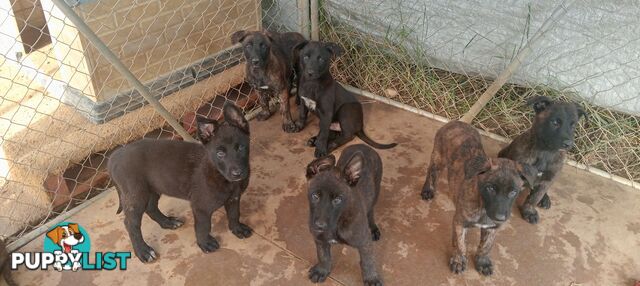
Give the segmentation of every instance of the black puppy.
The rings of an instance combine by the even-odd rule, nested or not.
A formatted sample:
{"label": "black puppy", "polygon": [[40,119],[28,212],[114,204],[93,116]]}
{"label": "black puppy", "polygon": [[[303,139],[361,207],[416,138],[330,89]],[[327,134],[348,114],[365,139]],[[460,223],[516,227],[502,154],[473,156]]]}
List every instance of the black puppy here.
{"label": "black puppy", "polygon": [[306,41],[297,45],[294,49],[294,54],[298,60],[296,64],[299,70],[298,93],[300,97],[299,113],[300,117],[296,123],[300,128],[304,127],[309,109],[319,117],[320,123],[318,135],[313,137],[309,140],[308,145],[316,147],[315,156],[322,157],[351,140],[356,135],[367,144],[379,149],[387,149],[395,147],[397,143],[387,144],[381,144],[374,141],[367,136],[363,129],[363,113],[362,106],[354,95],[342,87],[332,76],[329,69],[333,58],[341,55],[344,50],[334,43],[326,43],[314,41]]}
{"label": "black puppy", "polygon": [[586,117],[587,114],[581,106],[575,103],[554,101],[547,97],[537,95],[526,102],[532,106],[536,113],[535,119],[531,128],[514,139],[511,144],[499,152],[498,156],[534,166],[539,172],[536,180],[530,193],[525,202],[520,208],[523,218],[530,223],[535,224],[539,221],[539,216],[535,207],[537,205],[546,209],[550,208],[551,203],[547,191],[557,173],[561,170],[566,155],[566,151],[574,145],[574,133],[577,123],[581,117]]}
{"label": "black puppy", "polygon": [[330,273],[332,264],[331,257],[330,244],[337,243],[343,243],[358,249],[360,255],[362,272],[365,285],[383,285],[382,281],[376,270],[372,241],[379,240],[381,233],[375,222],[373,210],[379,194],[382,175],[382,162],[378,154],[368,146],[360,144],[345,148],[336,166],[335,157],[332,155],[315,160],[308,165],[306,171],[308,182],[308,196],[310,207],[309,227],[316,243],[318,263],[309,270],[309,279],[315,283],[324,281]]}
{"label": "black puppy", "polygon": [[282,127],[285,132],[297,132],[301,130],[293,121],[290,113],[289,100],[294,75],[292,54],[292,50],[294,46],[305,40],[301,34],[292,32],[282,34],[273,32],[261,31],[253,31],[253,32],[241,30],[233,33],[231,36],[232,43],[242,43],[243,50],[246,61],[246,72],[247,82],[259,93],[259,102],[262,109],[256,119],[260,121],[268,119],[271,115],[269,107],[269,97],[276,94],[280,100],[280,111],[283,118],[283,123]]}
{"label": "black puppy", "polygon": [[219,242],[210,235],[212,213],[224,204],[228,218],[229,228],[238,238],[247,238],[253,233],[251,228],[239,222],[239,204],[241,195],[248,186],[250,174],[249,157],[249,125],[242,113],[235,105],[227,103],[223,108],[225,123],[201,117],[197,118],[198,134],[203,144],[166,140],[141,140],[127,145],[117,150],[112,154],[108,163],[108,170],[117,187],[120,200],[119,213],[124,209],[125,215],[125,225],[130,237],[135,253],[142,262],[150,262],[156,258],[156,253],[143,239],[140,227],[143,213],[147,214],[163,228],[174,229],[181,226],[184,222],[177,218],[164,215],[158,208],[158,200],[162,194],[190,201],[195,221],[195,229],[198,246],[205,252],[211,252],[219,248]]}

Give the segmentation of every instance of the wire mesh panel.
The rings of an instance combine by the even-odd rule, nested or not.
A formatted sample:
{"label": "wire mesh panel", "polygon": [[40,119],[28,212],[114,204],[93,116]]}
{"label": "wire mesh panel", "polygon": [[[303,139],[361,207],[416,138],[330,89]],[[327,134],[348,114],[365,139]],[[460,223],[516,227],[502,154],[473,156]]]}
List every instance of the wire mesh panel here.
{"label": "wire mesh panel", "polygon": [[[78,30],[50,0],[11,0],[0,3],[0,18],[3,26],[0,35],[0,45],[3,58],[0,69],[0,132],[2,139],[0,171],[0,238],[16,239],[49,220],[94,196],[108,186],[109,180],[105,170],[108,153],[122,144],[144,137],[153,138],[182,139],[145,101],[140,94],[101,54]],[[256,100],[256,93],[245,83],[241,49],[231,45],[230,35],[238,29],[256,30],[262,26],[262,3],[256,0],[222,1],[202,0],[196,1],[151,0],[147,1],[107,0],[103,1],[67,1],[73,9],[99,37],[182,125],[193,134],[196,114],[216,118],[220,117],[222,104],[229,99],[250,113]]]}
{"label": "wire mesh panel", "polygon": [[[450,119],[459,119],[515,57],[560,3],[552,1],[533,2],[517,1],[511,3],[478,1],[465,2],[411,1],[327,1],[321,1],[320,26],[321,40],[337,42],[347,50],[333,67],[334,75],[343,82]],[[637,17],[630,17],[630,11],[639,12],[637,5],[615,6],[594,1],[563,7],[565,15],[554,20],[548,32],[537,42],[532,44],[533,51],[473,122],[475,126],[492,133],[512,138],[530,128],[534,110],[525,104],[526,99],[538,95],[579,102],[591,116],[576,129],[576,148],[570,151],[572,159],[636,182],[640,180],[640,146],[639,59],[631,47],[638,46],[638,37],[627,37],[638,24]]]}
{"label": "wire mesh panel", "polygon": [[[50,0],[11,0],[0,3],[0,50],[3,56],[0,68],[0,133],[3,139],[0,154],[0,238],[14,239],[97,194],[108,185],[108,176],[104,171],[109,152],[120,145],[143,137],[181,139],[128,82],[78,30]],[[319,39],[339,43],[346,51],[332,67],[336,80],[450,119],[457,119],[464,115],[529,41],[559,3],[552,1],[524,2],[457,1],[453,3],[427,0],[393,1],[319,0]],[[308,36],[313,21],[310,0],[207,0],[185,1],[163,0],[67,0],[73,9],[164,106],[192,134],[196,114],[217,118],[223,103],[230,99],[247,111],[254,109],[256,94],[244,81],[242,50],[230,44],[230,35],[237,30],[301,31]],[[579,5],[568,6],[563,17],[554,21],[542,40],[532,44],[533,51],[472,123],[479,128],[511,138],[529,128],[533,116],[531,108],[525,105],[526,99],[536,95],[580,102],[590,114],[589,119],[577,128],[577,148],[571,151],[573,159],[630,180],[640,181],[640,132],[638,94],[638,39],[628,35],[636,35],[638,7],[587,1]]]}

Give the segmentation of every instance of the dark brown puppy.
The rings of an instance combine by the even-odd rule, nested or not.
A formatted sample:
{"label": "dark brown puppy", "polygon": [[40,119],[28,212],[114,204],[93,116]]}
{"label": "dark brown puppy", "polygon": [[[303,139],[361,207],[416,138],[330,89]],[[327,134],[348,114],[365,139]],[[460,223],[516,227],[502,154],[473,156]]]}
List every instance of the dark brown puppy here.
{"label": "dark brown puppy", "polygon": [[14,286],[18,284],[12,279],[11,274],[11,264],[10,255],[6,249],[6,245],[4,241],[0,239],[0,273],[4,279],[8,286]]}
{"label": "dark brown puppy", "polygon": [[566,151],[574,145],[574,133],[577,123],[581,117],[586,117],[586,113],[581,106],[575,103],[554,101],[544,96],[538,96],[527,100],[528,104],[533,106],[536,116],[531,128],[514,139],[511,144],[499,152],[498,156],[534,166],[539,172],[535,182],[525,202],[520,208],[522,217],[530,223],[535,224],[540,220],[535,205],[547,209],[552,205],[547,192],[555,176],[562,168],[566,155]]}
{"label": "dark brown puppy", "polygon": [[330,273],[332,265],[330,248],[332,243],[343,243],[358,249],[360,256],[362,273],[365,285],[383,285],[382,280],[378,274],[376,268],[372,242],[380,239],[380,231],[374,220],[374,208],[379,194],[382,175],[382,162],[378,154],[368,146],[360,144],[345,148],[337,164],[333,155],[317,159],[312,162],[307,166],[306,173],[308,180],[308,196],[310,207],[309,227],[316,243],[318,263],[309,270],[309,279],[315,283],[324,281]]}
{"label": "dark brown puppy", "polygon": [[158,200],[162,194],[190,201],[195,221],[195,229],[198,246],[205,252],[211,252],[219,248],[219,242],[210,235],[211,227],[211,215],[215,210],[224,205],[228,217],[229,229],[239,238],[251,237],[252,229],[239,221],[239,204],[241,195],[248,186],[250,174],[249,157],[249,125],[242,113],[235,105],[227,103],[223,108],[225,123],[219,123],[214,120],[201,117],[197,118],[198,134],[203,144],[168,140],[141,140],[124,146],[113,153],[108,161],[108,170],[117,187],[120,200],[119,212],[125,210],[125,225],[128,232],[136,255],[142,262],[150,262],[156,258],[156,253],[144,240],[140,229],[142,216],[145,212],[163,228],[174,229],[181,226],[184,222],[177,218],[164,215],[158,208]]}
{"label": "dark brown puppy", "polygon": [[533,181],[537,171],[530,166],[521,164],[508,159],[494,158],[488,158],[484,151],[478,131],[468,124],[458,121],[453,121],[443,126],[437,133],[434,142],[434,146],[425,184],[422,191],[422,198],[428,200],[433,198],[438,178],[441,174],[447,174],[448,188],[453,198],[456,209],[453,221],[453,240],[454,252],[449,263],[451,271],[457,274],[465,271],[467,262],[465,239],[467,228],[474,227],[481,228],[481,241],[475,257],[475,269],[484,275],[491,275],[493,271],[493,266],[489,255],[494,243],[497,231],[510,217],[512,205],[525,183]]}
{"label": "dark brown puppy", "polygon": [[246,31],[242,30],[236,32],[231,35],[232,44],[242,43],[243,50],[246,62],[246,75],[247,81],[252,87],[258,91],[259,97],[259,103],[263,110],[258,114],[257,119],[261,121],[269,118],[272,114],[269,108],[269,98],[273,95],[277,95],[280,100],[280,112],[283,118],[283,123],[282,127],[285,132],[297,132],[301,130],[292,120],[289,103],[290,92],[294,76],[292,53],[293,47],[306,40],[300,33],[291,32],[282,34],[273,32],[262,31]]}
{"label": "dark brown puppy", "polygon": [[322,157],[351,140],[356,136],[371,146],[380,149],[386,149],[396,147],[397,143],[387,144],[381,144],[374,141],[367,136],[363,128],[363,113],[362,106],[354,95],[342,87],[332,76],[329,69],[332,59],[342,54],[342,49],[334,43],[326,43],[314,41],[309,42],[305,41],[294,48],[294,53],[298,59],[296,64],[299,70],[299,81],[298,94],[301,98],[299,109],[300,118],[296,125],[304,127],[309,109],[317,115],[320,121],[318,135],[313,137],[309,140],[308,145],[315,146],[315,157]]}

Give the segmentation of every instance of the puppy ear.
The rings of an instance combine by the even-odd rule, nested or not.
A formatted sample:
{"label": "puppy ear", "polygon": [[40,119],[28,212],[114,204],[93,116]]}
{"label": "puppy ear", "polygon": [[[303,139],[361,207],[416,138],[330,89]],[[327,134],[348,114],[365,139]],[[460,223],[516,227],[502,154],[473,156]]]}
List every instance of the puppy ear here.
{"label": "puppy ear", "polygon": [[240,30],[235,32],[231,35],[231,40],[232,44],[234,44],[241,43],[248,34],[248,32],[244,30]]}
{"label": "puppy ear", "polygon": [[553,100],[545,96],[536,96],[531,98],[526,101],[527,105],[531,105],[536,113],[536,114],[541,112],[544,110],[553,103]]}
{"label": "puppy ear", "polygon": [[60,227],[56,227],[48,232],[47,232],[46,236],[50,238],[55,244],[58,244],[62,237],[61,230],[61,228]]}
{"label": "puppy ear", "polygon": [[275,41],[274,39],[274,35],[269,31],[265,29],[264,28],[262,32],[263,34],[270,42],[274,42]]}
{"label": "puppy ear", "polygon": [[197,135],[200,140],[203,144],[207,144],[212,138],[215,131],[219,125],[217,121],[197,114],[196,120],[197,126]]}
{"label": "puppy ear", "polygon": [[516,161],[515,166],[516,164],[516,169],[522,179],[523,179],[530,189],[532,189],[535,183],[538,174],[538,170],[534,167],[531,165],[524,163],[517,163]]}
{"label": "puppy ear", "polygon": [[364,160],[364,156],[361,152],[357,152],[350,158],[345,167],[343,171],[344,176],[350,186],[354,186],[358,181],[360,177],[363,168]]}
{"label": "puppy ear", "polygon": [[492,164],[490,159],[485,156],[477,156],[466,161],[464,165],[464,169],[465,179],[470,179],[475,176],[488,171],[492,168]]}
{"label": "puppy ear", "polygon": [[246,133],[249,134],[249,124],[244,115],[242,111],[234,104],[227,100],[223,107],[223,113],[225,121],[230,124],[234,126],[239,128]]}
{"label": "puppy ear", "polygon": [[75,233],[80,233],[80,231],[78,225],[79,224],[74,223],[70,223],[69,225],[68,223],[68,228],[69,228]]}
{"label": "puppy ear", "polygon": [[334,58],[341,57],[344,52],[343,48],[341,47],[337,44],[332,42],[327,42],[329,43],[325,43],[325,47],[333,54]]}
{"label": "puppy ear", "polygon": [[308,165],[306,169],[306,179],[310,179],[322,171],[330,168],[334,166],[336,161],[334,154],[320,158],[316,159],[310,163]]}
{"label": "puppy ear", "polygon": [[299,54],[302,49],[310,42],[306,40],[303,41],[297,44],[292,48],[292,52],[293,58],[295,62],[299,61]]}

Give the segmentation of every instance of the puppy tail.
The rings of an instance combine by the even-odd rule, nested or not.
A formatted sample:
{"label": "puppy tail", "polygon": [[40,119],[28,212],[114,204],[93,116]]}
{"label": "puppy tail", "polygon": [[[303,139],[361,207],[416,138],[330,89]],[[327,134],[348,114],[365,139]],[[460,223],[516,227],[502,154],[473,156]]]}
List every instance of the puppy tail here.
{"label": "puppy tail", "polygon": [[118,208],[116,214],[120,214],[122,210],[122,201],[121,196],[122,198],[121,193],[119,187],[116,185],[115,187],[118,194],[118,204],[119,202]]}
{"label": "puppy tail", "polygon": [[357,133],[356,134],[360,139],[369,145],[375,148],[380,149],[389,149],[394,147],[397,146],[397,143],[383,144],[378,143],[373,140],[369,137],[367,136],[365,132],[361,130]]}

